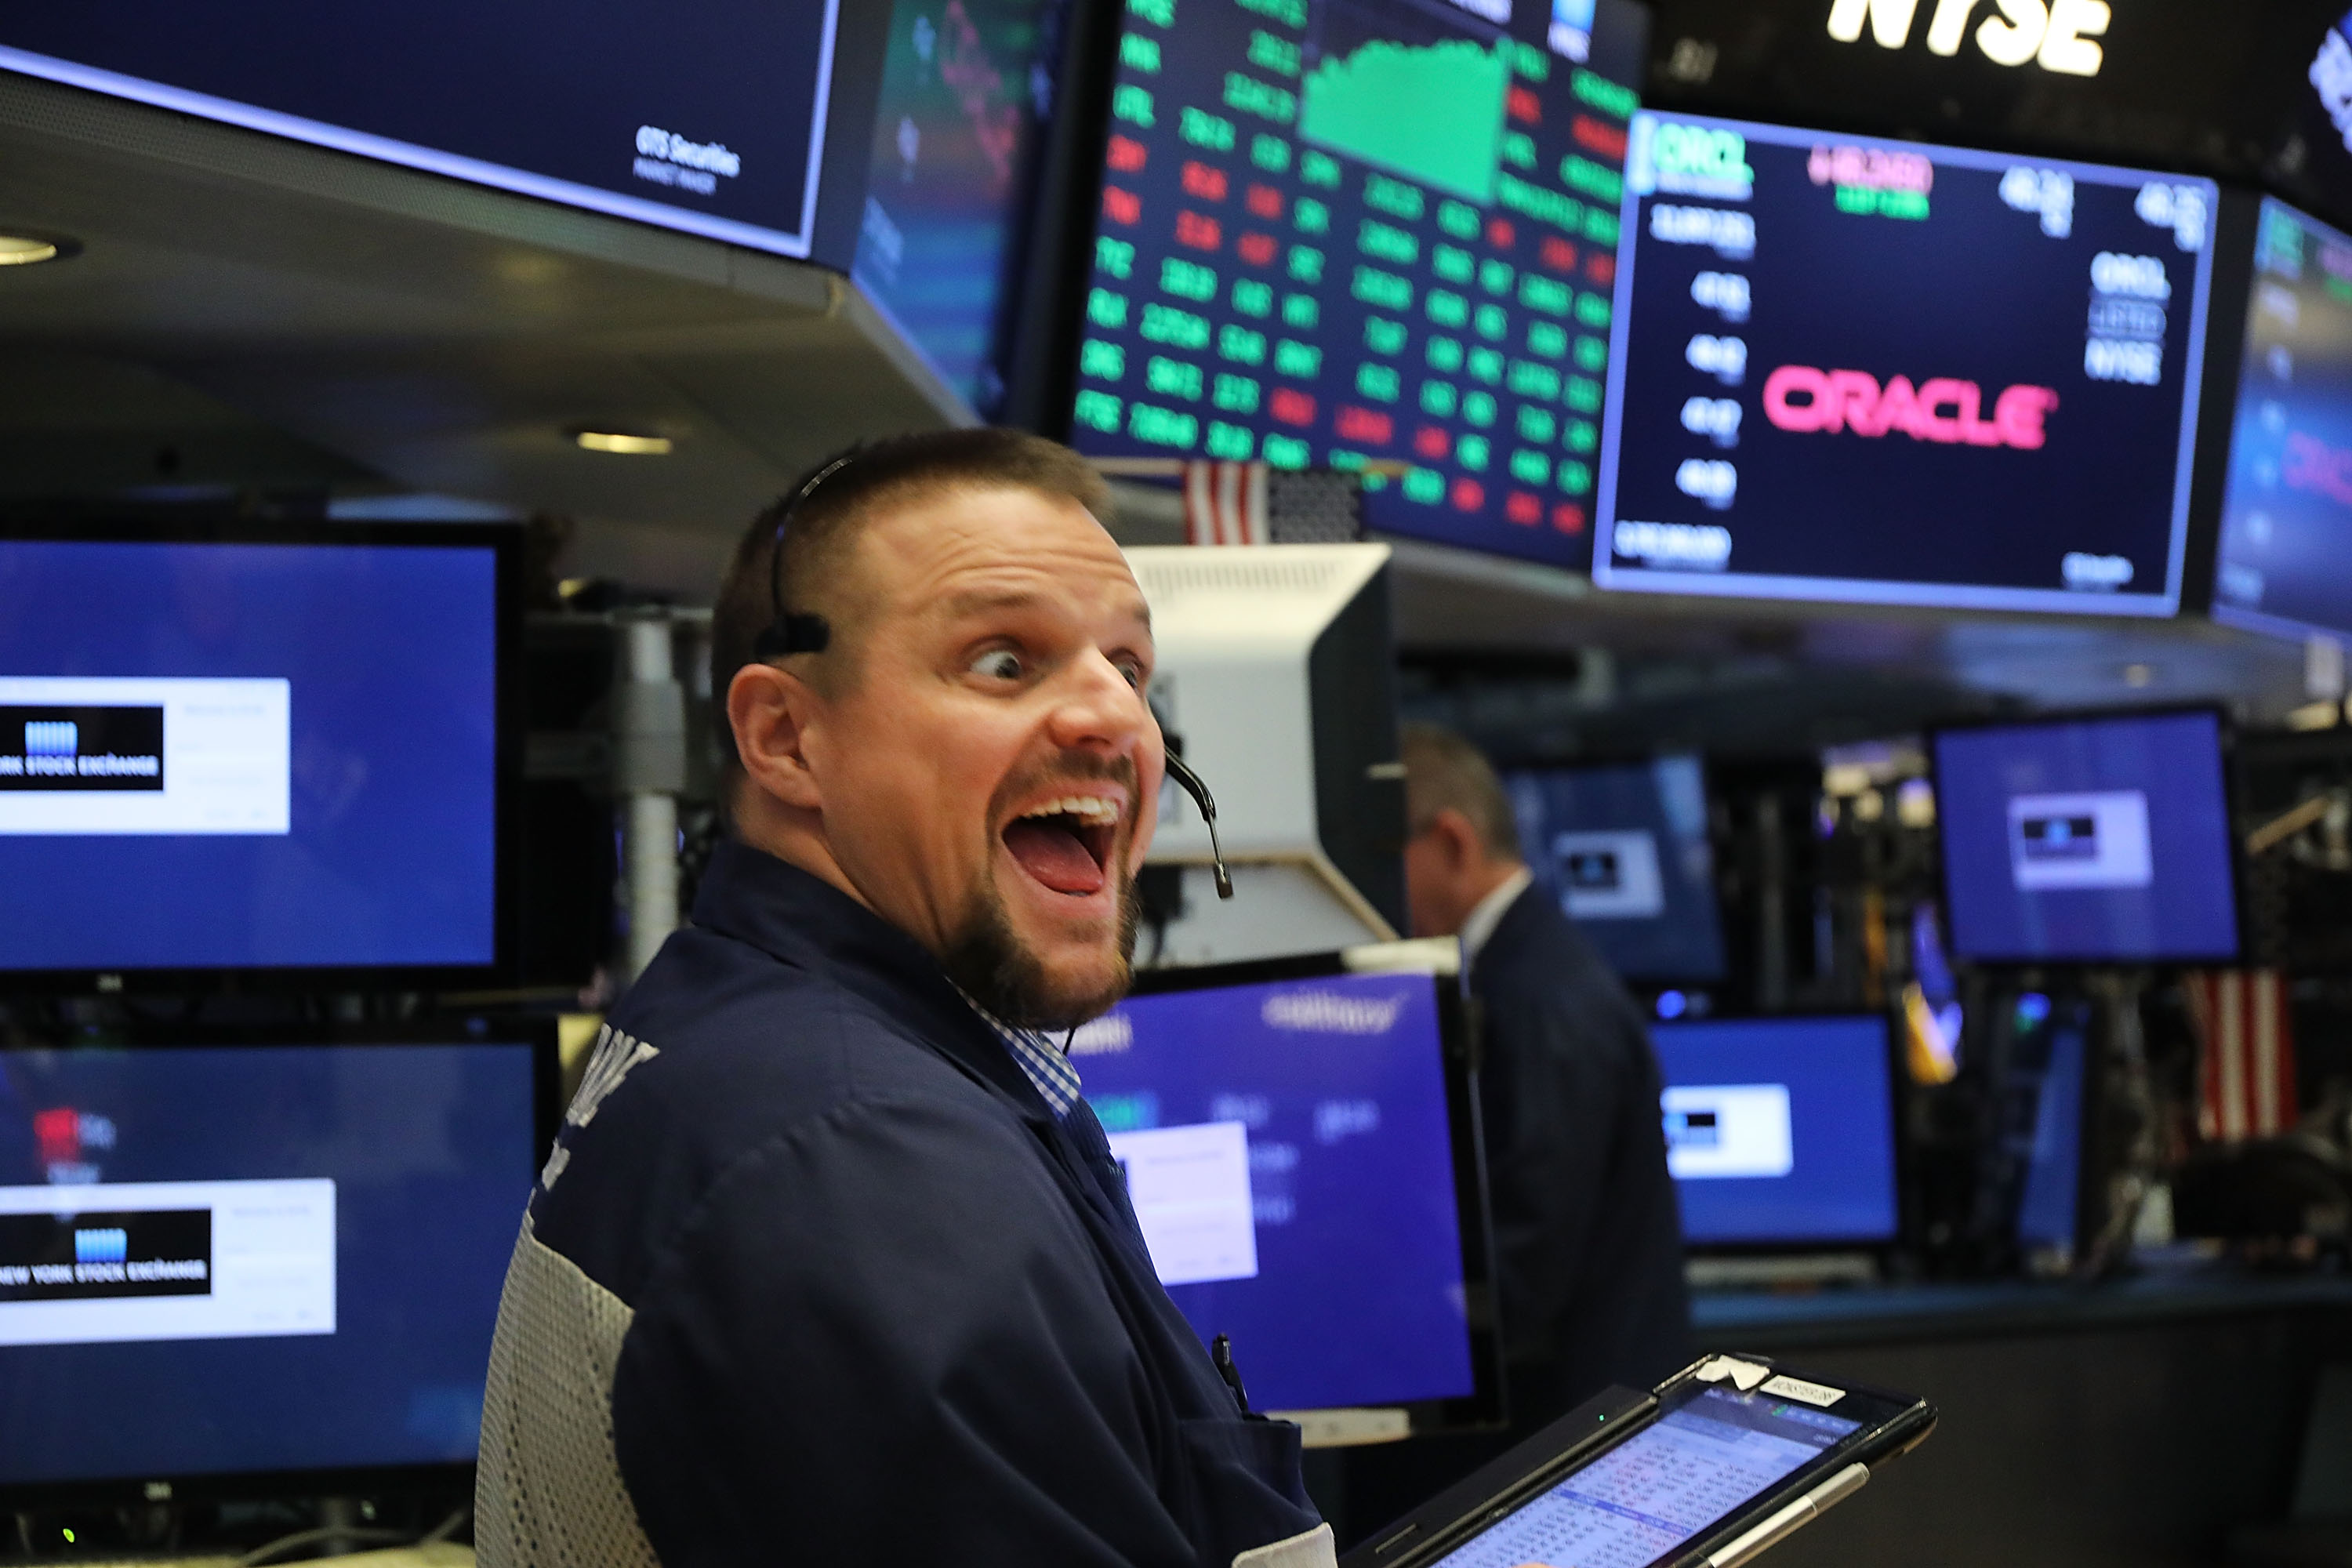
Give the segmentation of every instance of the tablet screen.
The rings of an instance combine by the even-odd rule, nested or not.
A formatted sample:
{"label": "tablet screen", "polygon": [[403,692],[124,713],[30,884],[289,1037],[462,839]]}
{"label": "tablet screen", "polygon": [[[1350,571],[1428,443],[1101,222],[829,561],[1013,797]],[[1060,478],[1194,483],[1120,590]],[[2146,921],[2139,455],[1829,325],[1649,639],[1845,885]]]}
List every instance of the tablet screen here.
{"label": "tablet screen", "polygon": [[1609,1450],[1434,1564],[1433,1568],[1639,1568],[1655,1563],[1860,1429],[1862,1424],[1766,1394],[1709,1385],[1631,1438]]}

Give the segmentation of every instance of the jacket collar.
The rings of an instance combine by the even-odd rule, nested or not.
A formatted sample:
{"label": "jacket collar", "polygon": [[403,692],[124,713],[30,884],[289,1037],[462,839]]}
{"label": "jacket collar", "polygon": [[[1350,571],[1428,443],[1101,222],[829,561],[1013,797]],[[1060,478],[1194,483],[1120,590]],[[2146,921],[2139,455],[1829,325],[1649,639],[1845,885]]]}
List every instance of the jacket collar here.
{"label": "jacket collar", "polygon": [[1045,1103],[1008,1052],[923,946],[858,901],[817,877],[760,849],[727,838],[716,845],[697,892],[691,915],[697,927],[740,941],[783,963],[838,984],[902,1025],[963,1069],[1003,1092],[1030,1120],[1051,1121]]}

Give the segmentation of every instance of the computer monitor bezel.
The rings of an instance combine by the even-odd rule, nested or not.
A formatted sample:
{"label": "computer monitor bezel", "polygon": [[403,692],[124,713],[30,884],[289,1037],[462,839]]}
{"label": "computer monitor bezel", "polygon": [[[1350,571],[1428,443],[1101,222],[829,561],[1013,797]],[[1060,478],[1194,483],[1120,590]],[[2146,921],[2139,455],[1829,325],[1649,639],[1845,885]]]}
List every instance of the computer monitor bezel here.
{"label": "computer monitor bezel", "polygon": [[1402,1410],[1412,1434],[1495,1428],[1506,1420],[1496,1288],[1474,1042],[1455,943],[1449,939],[1435,942],[1381,943],[1328,952],[1195,967],[1139,970],[1130,994],[1139,996],[1351,975],[1414,973],[1430,981],[1435,994],[1439,1024],[1473,1389],[1467,1396],[1370,1407]]}
{"label": "computer monitor bezel", "polygon": [[[1908,1093],[1911,1086],[1896,1017],[1886,1010],[1872,1008],[1810,1008],[1798,1011],[1719,1013],[1651,1022],[1654,1052],[1658,1031],[1725,1025],[1870,1021],[1880,1026],[1888,1088],[1889,1145],[1892,1160],[1894,1226],[1884,1236],[1823,1237],[1776,1240],[1692,1241],[1685,1232],[1685,1251],[1692,1258],[1764,1258],[1864,1252],[1882,1256],[1901,1248],[1910,1232],[1912,1150],[1906,1132]],[[1661,1089],[1667,1088],[1663,1056],[1660,1052]],[[1676,1181],[1678,1213],[1683,1186]]]}
{"label": "computer monitor bezel", "polygon": [[[2241,962],[2247,949],[2246,869],[2238,827],[2239,789],[2236,733],[2228,710],[2217,702],[2189,702],[2135,707],[2123,705],[2013,717],[1992,717],[1949,721],[1928,726],[1925,739],[1929,780],[1937,804],[1937,905],[1947,948],[1955,964],[2000,972],[2072,967],[2128,968],[2183,965],[2228,965]],[[1940,742],[1945,735],[1994,730],[2048,728],[2108,721],[2155,719],[2189,715],[2210,716],[2215,721],[2221,777],[2225,845],[2230,865],[2232,947],[2227,954],[2202,953],[2084,957],[2060,954],[1987,955],[1966,950],[1952,910]]]}
{"label": "computer monitor bezel", "polygon": [[[532,1058],[533,1142],[530,1169],[534,1179],[551,1150],[562,1114],[557,1019],[550,1016],[458,1016],[436,1023],[140,1026],[89,1034],[63,1028],[29,1031],[0,1046],[0,1056],[42,1051],[121,1050],[153,1052],[196,1048],[373,1047],[425,1045],[510,1045],[529,1047]],[[0,1481],[0,1510],[257,1500],[323,1496],[443,1495],[472,1497],[474,1460],[376,1466],[130,1476],[74,1480]],[[519,1230],[524,1209],[519,1203],[514,1218]]]}
{"label": "computer monitor bezel", "polygon": [[[1634,973],[1618,969],[1605,952],[1601,955],[1625,985],[1646,994],[1668,988],[1711,990],[1730,984],[1734,978],[1734,962],[1722,880],[1722,846],[1717,842],[1714,821],[1713,765],[1706,752],[1694,747],[1600,752],[1569,758],[1519,758],[1498,762],[1495,766],[1507,797],[1511,776],[1523,773],[1563,773],[1652,767],[1666,758],[1689,757],[1699,770],[1702,804],[1706,812],[1705,833],[1710,854],[1710,874],[1706,893],[1707,910],[1714,923],[1720,964],[1717,973]],[[1532,867],[1535,856],[1547,850],[1521,844],[1521,858]],[[1590,925],[1560,910],[1591,942]]]}
{"label": "computer monitor bezel", "polygon": [[16,969],[0,960],[0,988],[45,994],[203,993],[246,990],[312,992],[478,990],[499,987],[513,974],[518,958],[519,833],[515,832],[520,784],[522,530],[519,525],[487,523],[293,523],[204,517],[159,519],[125,513],[117,516],[0,516],[0,552],[16,543],[250,544],[314,547],[487,548],[493,552],[495,593],[492,957],[480,964],[287,965]]}

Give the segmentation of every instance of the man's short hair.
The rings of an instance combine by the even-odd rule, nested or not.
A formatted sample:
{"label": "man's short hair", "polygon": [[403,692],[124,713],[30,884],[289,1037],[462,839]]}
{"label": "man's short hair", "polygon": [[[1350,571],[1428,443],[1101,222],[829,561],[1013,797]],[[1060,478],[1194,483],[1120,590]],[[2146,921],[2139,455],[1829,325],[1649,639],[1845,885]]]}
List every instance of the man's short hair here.
{"label": "man's short hair", "polygon": [[1405,768],[1409,834],[1415,837],[1426,831],[1439,813],[1448,808],[1459,811],[1472,825],[1489,857],[1516,863],[1523,859],[1515,815],[1495,769],[1480,751],[1458,733],[1429,723],[1407,723],[1401,728],[1401,757]]}
{"label": "man's short hair", "polygon": [[824,617],[831,639],[808,673],[822,685],[838,681],[857,634],[844,581],[854,542],[867,524],[896,508],[959,489],[1019,489],[1075,500],[1100,518],[1108,514],[1108,487],[1093,468],[1066,447],[1017,429],[982,427],[907,435],[860,446],[821,463],[751,521],[736,549],[714,606],[710,647],[718,749],[724,774],[721,798],[730,793],[740,762],[726,710],[726,692],[738,669],[759,660],[758,639],[782,611]]}

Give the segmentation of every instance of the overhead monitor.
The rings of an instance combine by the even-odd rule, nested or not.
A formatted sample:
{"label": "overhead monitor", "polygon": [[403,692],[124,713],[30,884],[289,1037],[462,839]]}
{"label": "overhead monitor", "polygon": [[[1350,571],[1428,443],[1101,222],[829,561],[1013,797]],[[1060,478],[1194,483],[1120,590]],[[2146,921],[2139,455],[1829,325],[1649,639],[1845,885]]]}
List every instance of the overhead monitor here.
{"label": "overhead monitor", "polygon": [[1072,5],[1065,0],[898,0],[891,7],[851,277],[943,378],[986,418],[1003,405],[1025,250],[1024,220],[1036,181],[1040,132],[1061,98],[1055,70]]}
{"label": "overhead monitor", "polygon": [[2178,609],[2217,186],[2203,179],[1683,115],[1638,116],[1629,151],[1600,496],[1595,583],[1617,590],[2163,616]]}
{"label": "overhead monitor", "polygon": [[1693,755],[1668,755],[1643,763],[1516,770],[1504,775],[1519,831],[1520,849],[1540,887],[1579,927],[1619,976],[1638,981],[1707,983],[1723,979],[1726,965],[1701,763]]}
{"label": "overhead monitor", "polygon": [[1582,569],[1588,560],[1625,136],[1644,57],[1646,11],[1623,0],[1522,0],[1454,5],[1403,0],[1141,0],[1125,6],[1070,438],[1087,454],[1264,460],[1280,468],[1409,464],[1397,479],[1368,479],[1364,518],[1371,528]]}
{"label": "overhead monitor", "polygon": [[1228,1334],[1255,1406],[1286,1410],[1374,1409],[1392,1414],[1386,1436],[1496,1416],[1493,1327],[1486,1313],[1486,1236],[1461,1001],[1452,943],[1396,943],[1318,958],[1144,973],[1135,994],[1076,1033],[1071,1056],[1118,1158],[1160,1280],[1203,1341]]}
{"label": "overhead monitor", "polygon": [[667,7],[655,20],[541,0],[481,5],[439,0],[356,9],[282,0],[125,0],[104,6],[13,7],[0,25],[0,68],[509,191],[798,258],[813,251],[840,0]]}
{"label": "overhead monitor", "polygon": [[0,973],[83,985],[99,974],[135,983],[186,984],[198,971],[290,973],[314,984],[365,970],[380,980],[489,979],[507,960],[500,832],[505,756],[501,679],[512,529],[335,526],[226,538],[114,530],[0,536]]}
{"label": "overhead monitor", "polygon": [[1654,1024],[1653,1037],[1664,1080],[1662,1102],[1670,1171],[1677,1184],[1685,1243],[1700,1248],[1819,1247],[1886,1245],[1895,1241],[1900,1228],[1892,1047],[1884,1016],[1827,1014]]}
{"label": "overhead monitor", "polygon": [[2297,637],[2316,633],[2352,638],[2352,238],[2273,198],[2261,206],[2212,597],[2214,619],[2252,629]]}
{"label": "overhead monitor", "polygon": [[1934,733],[1932,750],[1951,942],[1958,957],[2001,963],[2231,962],[2240,952],[2232,827],[2225,775],[2221,719],[2211,710],[2059,719],[1947,729]]}
{"label": "overhead monitor", "polygon": [[552,1120],[552,1027],[452,1024],[446,1031],[362,1042],[323,1028],[302,1037],[187,1035],[124,1047],[0,1049],[0,1497],[21,1506],[80,1498],[136,1502],[163,1482],[173,1498],[287,1492],[293,1472],[314,1483],[461,1479],[475,1458],[489,1346],[505,1268]]}

